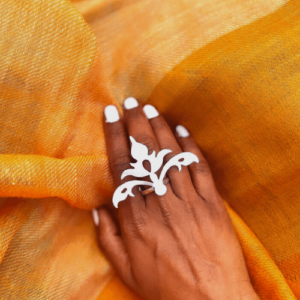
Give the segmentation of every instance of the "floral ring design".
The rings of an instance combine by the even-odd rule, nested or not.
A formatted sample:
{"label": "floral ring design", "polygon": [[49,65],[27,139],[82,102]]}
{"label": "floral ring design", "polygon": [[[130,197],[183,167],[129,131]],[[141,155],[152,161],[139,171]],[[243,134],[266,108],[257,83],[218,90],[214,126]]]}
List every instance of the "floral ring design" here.
{"label": "floral ring design", "polygon": [[[156,155],[155,150],[150,156],[148,153],[148,148],[144,145],[138,142],[130,135],[130,140],[132,144],[131,149],[131,155],[137,162],[129,164],[134,168],[132,169],[128,169],[123,172],[121,176],[121,180],[130,175],[138,178],[142,178],[148,176],[150,177],[151,181],[136,180],[128,181],[121,185],[115,190],[112,201],[115,207],[118,208],[119,202],[124,201],[129,196],[134,197],[132,190],[135,186],[147,185],[151,187],[158,196],[164,195],[167,191],[166,183],[164,183],[164,179],[167,172],[172,166],[177,166],[180,172],[183,166],[187,166],[194,162],[199,163],[198,157],[194,154],[190,152],[183,152],[173,157],[164,165],[159,177],[156,173],[161,167],[163,163],[163,158],[172,151],[168,149],[163,149]],[[145,161],[149,161],[152,169],[149,171],[144,168],[143,163]]]}

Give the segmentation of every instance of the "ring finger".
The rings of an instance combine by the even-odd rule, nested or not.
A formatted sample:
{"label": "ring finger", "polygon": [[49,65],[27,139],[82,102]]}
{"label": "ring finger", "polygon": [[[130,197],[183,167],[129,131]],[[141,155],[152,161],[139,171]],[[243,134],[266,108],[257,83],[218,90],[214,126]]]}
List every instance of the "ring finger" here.
{"label": "ring finger", "polygon": [[[144,108],[144,112],[145,111],[158,142],[161,149],[169,149],[173,152],[165,156],[165,163],[166,163],[175,156],[183,152],[169,126],[163,117],[157,111],[152,105],[146,105]],[[182,167],[181,171],[179,171],[177,166],[172,166],[167,172],[170,182],[172,189],[176,196],[182,199],[187,199],[189,198],[187,194],[191,191],[194,191],[194,187],[192,183],[188,168],[185,166]]]}

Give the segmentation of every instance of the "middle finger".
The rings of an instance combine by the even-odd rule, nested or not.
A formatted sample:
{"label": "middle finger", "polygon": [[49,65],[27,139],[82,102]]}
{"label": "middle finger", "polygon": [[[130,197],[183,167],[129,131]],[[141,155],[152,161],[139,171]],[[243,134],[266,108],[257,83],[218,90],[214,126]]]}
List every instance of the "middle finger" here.
{"label": "middle finger", "polygon": [[127,98],[124,103],[124,117],[127,127],[128,134],[133,137],[137,142],[141,143],[147,147],[149,152],[148,151],[149,156],[154,150],[157,154],[160,150],[159,145],[154,134],[146,116],[143,111],[142,106],[136,99],[132,98]]}
{"label": "middle finger", "polygon": [[[146,146],[148,150],[144,157],[141,157],[146,160],[143,163],[143,167],[149,172],[151,172],[151,177],[147,176],[145,179],[146,181],[155,182],[156,179],[158,179],[158,172],[153,170],[153,165],[151,165],[151,156],[148,161],[146,155],[152,154],[156,156],[160,150],[159,144],[146,116],[143,110],[142,106],[136,99],[132,98],[127,98],[124,103],[124,117],[127,127],[128,134],[134,138],[137,142],[142,144]],[[146,196],[146,201],[151,198],[152,200],[154,192]],[[167,189],[167,192],[170,193],[170,189]],[[150,186],[145,186],[146,190]],[[156,152],[153,154],[154,150]]]}
{"label": "middle finger", "polygon": [[[150,112],[149,117],[150,124],[156,137],[160,147],[163,149],[171,149],[172,153],[167,154],[165,158],[165,163],[167,163],[170,159],[179,154],[183,152],[169,126],[162,115],[159,114],[155,108],[151,105],[146,105],[143,110]],[[184,199],[188,199],[188,193],[194,189],[190,176],[188,168],[186,166],[182,166],[182,168],[179,172],[178,166],[174,166],[169,169],[167,173],[170,179],[170,183],[173,191],[179,198]]]}

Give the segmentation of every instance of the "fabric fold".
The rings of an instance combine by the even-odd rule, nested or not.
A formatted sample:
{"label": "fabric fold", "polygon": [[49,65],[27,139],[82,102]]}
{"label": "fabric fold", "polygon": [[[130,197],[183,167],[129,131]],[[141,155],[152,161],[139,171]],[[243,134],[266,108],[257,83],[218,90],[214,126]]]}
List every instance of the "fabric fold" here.
{"label": "fabric fold", "polygon": [[108,104],[119,105],[127,95],[137,97],[143,102],[154,104],[172,125],[184,124],[195,137],[211,167],[220,193],[229,204],[228,209],[243,250],[253,283],[261,299],[290,300],[300,297],[299,240],[300,227],[299,216],[299,97],[299,2],[276,0],[243,2],[230,0],[200,1],[123,1],[91,0],[79,1],[55,0],[12,1],[0,1],[0,248],[0,299],[137,299],[134,295],[122,284],[99,249],[95,230],[89,209],[110,203],[113,185],[108,165],[103,127],[103,109]]}
{"label": "fabric fold", "polygon": [[104,204],[111,198],[113,190],[113,182],[108,167],[108,160],[106,155],[73,157],[62,159],[58,159],[37,155],[0,155],[0,197],[40,198],[57,197],[62,198],[70,204],[79,208],[86,209],[91,209]]}

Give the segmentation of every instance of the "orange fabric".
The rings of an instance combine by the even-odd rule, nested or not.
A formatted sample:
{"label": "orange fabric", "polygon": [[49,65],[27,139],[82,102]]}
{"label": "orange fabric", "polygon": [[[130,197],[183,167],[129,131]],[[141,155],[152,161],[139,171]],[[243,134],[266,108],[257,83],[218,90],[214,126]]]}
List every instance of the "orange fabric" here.
{"label": "orange fabric", "polygon": [[242,245],[242,249],[245,254],[246,263],[249,271],[251,280],[254,287],[261,299],[296,299],[288,285],[286,284],[286,280],[281,272],[272,259],[269,254],[254,234],[233,210],[227,204],[227,208],[231,218],[238,237]]}
{"label": "orange fabric", "polygon": [[271,13],[288,1],[286,0],[253,0],[249,1],[235,0],[142,0],[73,0],[72,3],[78,8],[93,30],[97,38],[101,55],[101,69],[107,76],[107,83],[114,96],[121,103],[125,98],[133,95],[141,100],[146,100],[150,95],[153,89],[165,75],[168,72],[190,54],[221,36]]}
{"label": "orange fabric", "polygon": [[18,1],[2,0],[0,4],[0,190],[0,293],[0,299],[99,299],[134,300],[138,298],[125,288],[99,250],[89,209],[111,202],[113,185],[108,168],[102,125],[102,109],[109,103],[120,104],[126,96],[134,96],[145,102],[155,104],[171,123],[186,125],[195,137],[211,166],[219,191],[229,204],[228,209],[242,246],[253,284],[262,299],[300,299],[299,190],[299,88],[299,38],[300,25],[298,1],[270,0],[266,1],[216,0],[153,1],[143,0],[82,0],[72,1],[76,8],[67,0],[51,0]]}
{"label": "orange fabric", "polygon": [[100,296],[99,295],[99,299],[104,300],[121,299],[136,300],[140,299],[124,286],[120,279],[117,275],[114,275],[105,287]]}
{"label": "orange fabric", "polygon": [[[103,154],[96,156],[87,156],[71,157],[63,159],[59,159],[38,155],[3,155],[0,160],[0,169],[4,172],[3,181],[1,188],[1,197],[31,197],[36,198],[54,196],[62,198],[71,204],[83,209],[93,208],[102,203],[111,196],[113,188],[113,183],[111,177],[102,175],[109,174],[107,156]],[[72,176],[72,182],[70,182],[70,176]]]}
{"label": "orange fabric", "polygon": [[300,7],[297,1],[292,1],[270,15],[224,36],[195,52],[170,72],[166,76],[154,90],[148,101],[154,104],[172,120],[178,120],[191,129],[211,165],[218,189],[223,197],[246,223],[264,246],[287,280],[296,295],[300,296],[299,260],[300,256],[300,240],[296,238],[300,232],[300,220],[299,189],[300,185],[299,168],[300,164],[299,151],[299,105],[300,93],[297,87],[300,78],[298,70],[300,62],[298,53],[299,49],[300,21],[298,14]]}
{"label": "orange fabric", "polygon": [[[105,104],[113,101],[105,86],[101,86],[101,80],[97,79],[100,84],[93,88],[93,97],[90,97],[90,86],[100,73],[93,75],[93,69],[97,64],[97,42],[91,30],[77,10],[67,1],[63,0],[11,1],[0,1],[0,98],[0,197],[26,197],[28,199],[0,198],[0,299],[96,299],[112,275],[112,269],[99,250],[93,223],[90,212],[73,207],[57,197],[61,197],[74,206],[85,208],[99,206],[111,191],[111,180],[108,171],[103,137],[101,113]],[[29,199],[33,197],[53,197],[42,199]],[[94,99],[101,94],[102,100]],[[94,79],[86,82],[90,75]]]}

